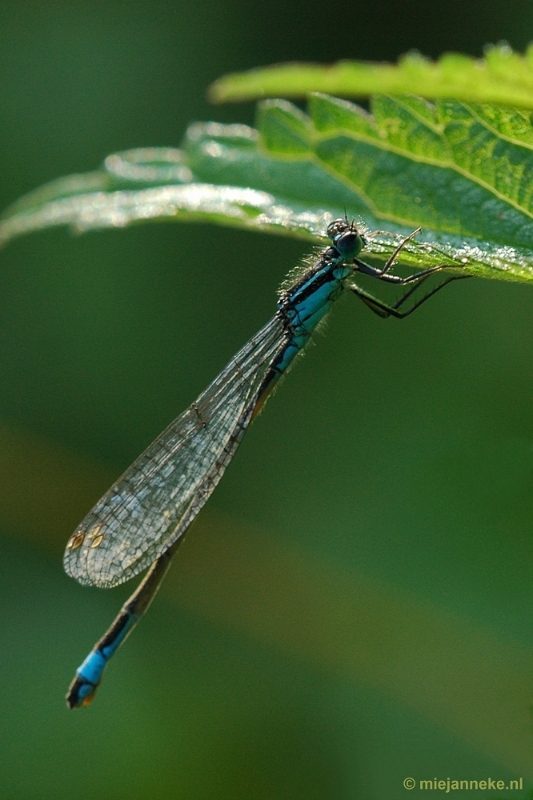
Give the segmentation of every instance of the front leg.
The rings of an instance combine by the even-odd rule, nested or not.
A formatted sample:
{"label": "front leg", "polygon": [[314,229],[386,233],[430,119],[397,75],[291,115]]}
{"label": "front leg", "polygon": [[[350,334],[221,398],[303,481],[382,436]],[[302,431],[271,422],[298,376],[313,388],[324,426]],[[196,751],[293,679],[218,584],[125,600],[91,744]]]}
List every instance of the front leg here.
{"label": "front leg", "polygon": [[399,276],[390,274],[390,270],[394,265],[399,254],[405,245],[415,237],[422,229],[418,228],[401,241],[387,261],[382,269],[376,268],[357,258],[354,258],[354,263],[360,273],[365,274],[380,280],[398,285],[405,285],[422,280],[431,275],[441,271],[452,265],[448,265],[442,264],[413,274],[404,278]]}
{"label": "front leg", "polygon": [[410,315],[414,310],[420,306],[427,300],[451,282],[460,279],[472,277],[468,275],[455,275],[447,278],[415,302],[412,307],[406,310],[400,310],[402,306],[411,296],[421,283],[427,279],[437,268],[434,268],[430,271],[426,271],[417,275],[420,280],[408,289],[396,303],[390,305],[380,300],[356,285],[352,285],[349,287],[374,313],[383,318],[387,318],[392,316],[398,319],[402,319]]}

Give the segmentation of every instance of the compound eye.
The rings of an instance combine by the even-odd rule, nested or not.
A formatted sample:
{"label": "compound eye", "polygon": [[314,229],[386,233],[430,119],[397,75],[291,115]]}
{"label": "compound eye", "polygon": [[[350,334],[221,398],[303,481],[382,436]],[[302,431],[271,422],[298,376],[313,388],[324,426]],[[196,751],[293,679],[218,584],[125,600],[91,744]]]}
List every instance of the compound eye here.
{"label": "compound eye", "polygon": [[343,259],[350,259],[356,257],[361,251],[364,245],[364,241],[360,234],[355,230],[349,230],[339,236],[334,241],[334,245]]}
{"label": "compound eye", "polygon": [[328,226],[326,232],[328,237],[333,240],[335,236],[339,234],[346,226],[345,220],[341,219],[336,219],[331,222]]}

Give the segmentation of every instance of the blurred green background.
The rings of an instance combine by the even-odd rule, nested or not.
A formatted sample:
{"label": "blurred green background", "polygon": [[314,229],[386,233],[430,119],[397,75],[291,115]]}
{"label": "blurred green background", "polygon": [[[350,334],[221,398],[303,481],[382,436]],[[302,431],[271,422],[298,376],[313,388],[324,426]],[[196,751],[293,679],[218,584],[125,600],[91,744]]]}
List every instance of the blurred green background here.
{"label": "blurred green background", "polygon": [[[348,296],[257,421],[182,550],[148,617],[111,665],[93,707],[69,714],[62,699],[75,670],[133,587],[107,592],[79,587],[62,572],[61,551],[74,527],[109,484],[202,389],[273,312],[277,284],[303,253],[302,244],[234,230],[174,224],[74,236],[57,230],[18,241],[0,254],[0,798],[128,799],[394,800],[407,797],[403,778],[524,779],[524,790],[532,778],[533,620],[533,294],[530,288],[475,280],[453,285],[404,323],[381,321]],[[225,72],[283,60],[390,59],[414,47],[433,57],[451,49],[481,56],[483,43],[506,39],[519,50],[533,37],[533,6],[525,0],[443,0],[439,3],[346,0],[252,3],[235,0],[77,2],[0,0],[0,207],[55,176],[93,169],[112,151],[139,146],[178,145],[187,123],[196,119],[253,122],[253,105],[211,108],[205,100],[206,85]]]}

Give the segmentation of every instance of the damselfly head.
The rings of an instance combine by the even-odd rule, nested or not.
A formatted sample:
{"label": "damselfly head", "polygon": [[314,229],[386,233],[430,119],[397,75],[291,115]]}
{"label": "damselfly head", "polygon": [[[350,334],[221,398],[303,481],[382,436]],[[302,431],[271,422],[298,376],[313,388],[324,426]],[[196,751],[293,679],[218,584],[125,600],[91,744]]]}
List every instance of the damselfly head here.
{"label": "damselfly head", "polygon": [[353,220],[350,224],[347,219],[338,219],[333,221],[328,225],[327,232],[328,237],[332,240],[333,245],[343,259],[349,260],[357,256],[366,244],[364,237],[358,231]]}

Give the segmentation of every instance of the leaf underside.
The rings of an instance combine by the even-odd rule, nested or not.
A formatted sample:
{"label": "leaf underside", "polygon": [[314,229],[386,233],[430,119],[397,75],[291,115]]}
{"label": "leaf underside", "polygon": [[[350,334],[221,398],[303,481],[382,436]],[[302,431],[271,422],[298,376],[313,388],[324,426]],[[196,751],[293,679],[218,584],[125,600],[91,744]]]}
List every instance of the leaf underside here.
{"label": "leaf underside", "polygon": [[286,100],[269,100],[259,104],[257,127],[198,122],[188,128],[181,148],[146,148],[110,155],[98,171],[59,179],[23,197],[6,211],[0,222],[0,244],[26,233],[64,224],[79,232],[154,220],[201,221],[271,232],[323,243],[326,226],[334,218],[348,215],[372,233],[365,252],[382,259],[389,256],[403,236],[422,226],[422,232],[402,250],[400,262],[422,268],[438,264],[460,267],[465,273],[512,280],[533,280],[533,132],[528,113],[508,107],[441,100],[434,104],[413,96],[373,98],[371,115],[350,102],[318,93],[310,95],[307,114]]}

